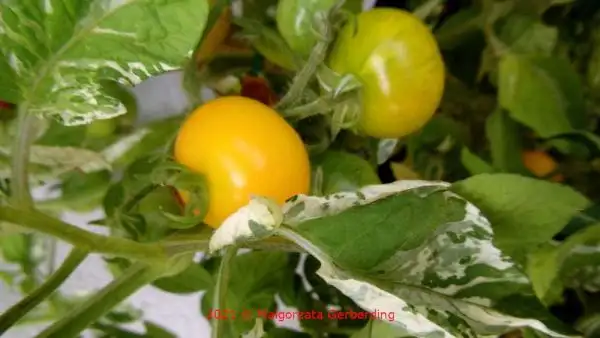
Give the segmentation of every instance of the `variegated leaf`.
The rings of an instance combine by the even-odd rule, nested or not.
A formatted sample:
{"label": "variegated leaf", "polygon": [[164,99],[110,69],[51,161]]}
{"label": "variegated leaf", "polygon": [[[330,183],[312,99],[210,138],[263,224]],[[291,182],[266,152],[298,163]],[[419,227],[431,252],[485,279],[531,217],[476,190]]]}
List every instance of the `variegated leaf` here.
{"label": "variegated leaf", "polygon": [[275,229],[281,225],[283,219],[283,215],[279,206],[274,202],[266,198],[260,197],[256,197],[251,200],[249,204],[241,208],[236,212],[225,220],[212,236],[209,243],[209,251],[213,252],[225,247],[236,243],[261,239],[272,235]]}
{"label": "variegated leaf", "polygon": [[207,0],[93,0],[89,1],[73,0],[7,0],[0,3],[0,98],[13,102],[24,104],[31,113],[59,117],[68,125],[90,123],[94,118],[115,116],[126,113],[124,105],[116,98],[107,94],[102,81],[111,80],[128,85],[134,85],[149,77],[170,70],[180,68],[189,57],[204,28],[208,10]]}
{"label": "variegated leaf", "polygon": [[[503,255],[492,243],[493,235],[491,226],[475,206],[444,190],[447,184],[417,181],[401,181],[392,184],[366,187],[355,193],[337,194],[326,198],[300,197],[286,206],[286,224],[291,224],[296,241],[324,264],[318,274],[369,311],[395,312],[395,323],[411,335],[420,337],[441,336],[450,337],[492,335],[506,332],[513,328],[530,327],[555,337],[566,337],[571,332],[549,314],[534,295],[530,282],[511,259]],[[522,304],[515,312],[514,302]]]}

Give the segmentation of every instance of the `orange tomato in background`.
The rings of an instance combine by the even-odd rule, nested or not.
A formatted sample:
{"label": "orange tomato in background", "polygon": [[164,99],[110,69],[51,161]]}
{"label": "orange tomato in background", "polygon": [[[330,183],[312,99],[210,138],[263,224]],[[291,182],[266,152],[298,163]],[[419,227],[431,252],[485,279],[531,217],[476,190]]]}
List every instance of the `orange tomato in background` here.
{"label": "orange tomato in background", "polygon": [[[537,150],[530,150],[522,152],[522,159],[525,166],[531,172],[538,177],[542,178],[546,177],[558,169],[558,165],[556,161],[549,155],[545,152]],[[564,176],[560,174],[556,174],[548,179],[555,182],[561,182],[564,180]]]}

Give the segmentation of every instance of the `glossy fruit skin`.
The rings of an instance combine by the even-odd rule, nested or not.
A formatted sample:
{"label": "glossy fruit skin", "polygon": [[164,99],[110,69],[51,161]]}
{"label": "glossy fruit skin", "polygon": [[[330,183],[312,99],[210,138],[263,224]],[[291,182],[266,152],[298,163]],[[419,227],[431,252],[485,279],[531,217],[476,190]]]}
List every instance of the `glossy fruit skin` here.
{"label": "glossy fruit skin", "polygon": [[355,20],[350,20],[337,37],[328,61],[329,67],[340,74],[350,73],[358,77],[362,84],[363,113],[358,128],[361,133],[377,138],[399,138],[415,132],[426,124],[434,114],[440,103],[444,91],[445,71],[443,60],[436,41],[427,26],[409,12],[391,8],[376,8],[359,14]]}
{"label": "glossy fruit skin", "polygon": [[[534,150],[524,151],[522,154],[522,159],[525,167],[535,175],[541,178],[545,177],[553,172],[557,170],[558,166],[557,162],[549,155],[546,152]],[[564,179],[563,175],[557,174],[549,178],[550,181],[558,182],[562,182]]]}
{"label": "glossy fruit skin", "polygon": [[314,30],[314,18],[318,12],[325,12],[331,9],[337,2],[337,0],[280,0],[278,4],[276,15],[276,23],[279,32],[291,49],[302,57],[307,58],[318,41],[317,33]]}
{"label": "glossy fruit skin", "polygon": [[194,110],[180,128],[175,144],[175,160],[206,177],[209,191],[209,207],[204,222],[215,229],[230,215],[249,202],[252,195],[269,197],[281,204],[294,195],[308,193],[310,186],[310,166],[308,154],[303,142],[297,133],[277,112],[265,105],[252,99],[238,96],[229,96],[212,100]]}

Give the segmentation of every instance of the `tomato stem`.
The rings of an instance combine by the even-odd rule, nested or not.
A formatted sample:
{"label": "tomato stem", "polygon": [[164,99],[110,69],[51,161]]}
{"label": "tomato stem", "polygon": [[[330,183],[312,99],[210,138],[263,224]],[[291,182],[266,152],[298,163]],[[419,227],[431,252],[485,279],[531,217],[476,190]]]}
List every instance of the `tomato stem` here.
{"label": "tomato stem", "polygon": [[[232,259],[237,253],[237,246],[231,246],[225,250],[219,269],[215,286],[212,305],[213,309],[222,309],[226,308],[226,300],[227,292],[230,276],[230,268]],[[211,336],[213,338],[218,338],[223,337],[223,329],[224,321],[218,318],[212,317],[211,322],[212,329]]]}
{"label": "tomato stem", "polygon": [[167,266],[162,264],[154,267],[138,262],[129,267],[124,273],[73,311],[52,325],[37,336],[37,338],[66,338],[75,337],[84,330],[91,324],[111,309],[123,301],[140,288],[148,284],[161,277]]}
{"label": "tomato stem", "polygon": [[29,172],[28,168],[30,153],[30,146],[35,134],[35,124],[36,116],[28,112],[28,105],[24,103],[18,106],[18,114],[17,118],[18,132],[16,140],[13,148],[11,168],[12,169],[11,190],[11,197],[17,205],[28,209],[33,207],[33,201],[30,190],[29,181]]}
{"label": "tomato stem", "polygon": [[168,258],[165,250],[160,244],[144,244],[123,238],[103,236],[87,231],[54,218],[34,209],[26,210],[17,209],[11,206],[0,206],[0,220],[2,220],[53,236],[80,248],[88,251],[115,255],[139,260],[150,261],[162,260]]}
{"label": "tomato stem", "polygon": [[300,71],[296,74],[288,91],[274,108],[278,110],[284,109],[296,103],[302,96],[302,94],[305,89],[320,65],[324,62],[327,55],[328,48],[333,38],[333,34],[329,20],[329,16],[321,28],[322,37],[311,52],[309,58]]}
{"label": "tomato stem", "polygon": [[4,333],[28,313],[53,293],[72,273],[88,255],[87,251],[77,248],[73,248],[59,269],[52,274],[47,280],[30,294],[6,311],[0,317],[0,336]]}

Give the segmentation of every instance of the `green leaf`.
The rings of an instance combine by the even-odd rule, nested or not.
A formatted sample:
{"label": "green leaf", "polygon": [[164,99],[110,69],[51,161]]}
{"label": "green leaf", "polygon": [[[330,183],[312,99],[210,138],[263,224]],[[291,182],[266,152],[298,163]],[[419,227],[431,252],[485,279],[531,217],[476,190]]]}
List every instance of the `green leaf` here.
{"label": "green leaf", "polygon": [[[464,215],[463,204],[459,199],[446,198],[443,193],[429,193],[425,191],[412,192],[397,194],[368,205],[355,207],[336,215],[307,221],[299,225],[296,229],[299,233],[330,255],[339,266],[352,271],[369,269],[385,258],[389,257],[398,250],[409,250],[415,248],[441,224],[460,220]],[[406,226],[397,226],[402,223]]]}
{"label": "green leaf", "polygon": [[528,173],[521,159],[522,145],[521,145],[519,125],[502,109],[497,109],[486,119],[486,135],[489,142],[493,166],[500,171],[511,173]]}
{"label": "green leaf", "polygon": [[[226,312],[227,318],[224,328],[224,337],[238,337],[252,329],[259,310],[264,311],[272,311],[275,304],[274,296],[283,280],[283,274],[286,270],[287,260],[287,254],[280,252],[252,252],[239,255],[231,262],[230,275],[225,304],[226,308],[212,309],[213,288],[209,288],[202,298],[201,307],[204,316],[209,316],[211,310],[220,310]],[[235,319],[231,316],[235,315]]]}
{"label": "green leaf", "polygon": [[367,161],[356,155],[346,152],[330,150],[314,157],[311,161],[313,171],[322,170],[322,184],[320,193],[327,195],[343,191],[353,191],[368,185],[381,183],[375,170]]}
{"label": "green leaf", "polygon": [[576,0],[526,0],[524,1],[516,1],[515,3],[518,10],[528,13],[539,15],[543,13],[552,6],[568,4],[573,2]]}
{"label": "green leaf", "polygon": [[265,338],[309,338],[313,337],[310,334],[302,332],[295,331],[288,329],[279,327],[275,327],[267,332],[267,334]]}
{"label": "green leaf", "polygon": [[[30,149],[30,162],[36,165],[43,166],[51,170],[53,175],[59,175],[75,169],[81,170],[84,172],[92,172],[98,170],[111,169],[111,166],[102,155],[102,154],[82,148],[33,145]],[[9,149],[0,149],[0,155],[10,156]]]}
{"label": "green leaf", "polygon": [[322,263],[317,275],[347,295],[366,311],[376,312],[375,318],[385,321],[391,321],[410,336],[425,337],[469,337],[497,335],[513,329],[529,326],[555,337],[561,337],[574,332],[550,315],[536,297],[521,267],[494,246],[492,227],[475,206],[446,191],[448,184],[422,181],[405,181],[366,188],[354,193],[340,193],[324,197],[300,196],[286,205],[286,226],[278,231],[281,235],[301,246]]}
{"label": "green leaf", "polygon": [[379,320],[372,320],[361,330],[350,337],[353,338],[391,338],[406,337],[410,336],[408,333],[402,330],[398,327],[391,324],[391,323]]}
{"label": "green leaf", "polygon": [[103,156],[116,167],[124,167],[144,156],[159,152],[165,153],[170,150],[171,143],[182,121],[181,115],[168,119],[157,121],[143,128],[134,131],[102,150]]}
{"label": "green leaf", "polygon": [[[593,278],[588,280],[580,274],[577,276],[572,272],[581,272],[582,269],[600,267],[600,225],[594,225],[594,226],[586,228],[569,237],[566,241],[558,245],[549,244],[532,253],[528,258],[527,272],[538,297],[548,305],[554,304],[560,302],[565,286],[565,281],[562,279],[566,276],[570,277],[575,276],[579,281],[584,283],[592,281]],[[587,257],[574,257],[579,255]]]}
{"label": "green leaf", "polygon": [[177,338],[177,336],[173,333],[158,325],[148,321],[144,321],[144,325],[146,329],[146,334],[147,338]]}
{"label": "green leaf", "polygon": [[[558,29],[544,24],[535,17],[531,16],[513,13],[507,17],[503,21],[502,27],[499,31],[498,36],[509,48],[514,53],[532,54],[542,56],[550,56],[556,46],[558,39]],[[524,3],[529,1],[520,1]]]}
{"label": "green leaf", "polygon": [[493,167],[487,162],[471,152],[467,147],[463,147],[461,151],[461,161],[465,168],[472,174],[470,175],[475,175],[483,173],[491,173],[495,171]]}
{"label": "green leaf", "polygon": [[140,199],[134,210],[136,210],[145,220],[147,227],[144,238],[148,241],[153,241],[164,238],[164,236],[172,226],[173,220],[167,215],[181,215],[183,212],[183,207],[180,205],[176,195],[176,191],[171,187],[167,186],[159,186]]}
{"label": "green leaf", "polygon": [[279,34],[276,29],[266,26],[259,21],[247,18],[234,18],[234,23],[242,29],[241,36],[250,43],[261,54],[270,61],[279,66],[285,69],[293,70],[298,67],[299,61],[291,49]]}
{"label": "green leaf", "polygon": [[480,34],[480,30],[483,23],[482,15],[478,10],[473,7],[462,10],[453,15],[439,27],[435,33],[435,36],[441,49],[445,50],[449,49],[453,49],[475,35]]}
{"label": "green leaf", "polygon": [[177,275],[156,280],[153,284],[156,287],[164,291],[177,294],[187,294],[209,289],[214,283],[214,281],[210,273],[204,269],[200,264],[193,264]]}
{"label": "green leaf", "polygon": [[547,242],[567,224],[571,218],[591,203],[587,198],[569,187],[536,179],[510,174],[481,174],[453,184],[451,189],[458,194],[477,206],[491,223],[494,230],[494,244],[504,253],[512,257],[520,263],[524,263],[526,254],[535,250],[537,246]]}
{"label": "green leaf", "polygon": [[30,241],[28,236],[23,234],[14,234],[10,235],[4,235],[0,236],[0,252],[4,261],[6,262],[19,263],[23,262],[29,259]]}
{"label": "green leaf", "polygon": [[65,126],[58,121],[53,119],[51,119],[48,128],[42,136],[41,138],[36,141],[37,145],[61,147],[79,147],[83,142],[86,135],[86,126]]}
{"label": "green leaf", "polygon": [[111,178],[111,172],[103,170],[87,174],[77,171],[72,172],[61,184],[61,196],[57,198],[44,200],[36,202],[36,206],[45,210],[55,210],[60,211],[66,209],[79,212],[90,212],[100,206],[109,186]]}
{"label": "green leaf", "polygon": [[[57,1],[9,0],[0,3],[0,53],[4,62],[0,62],[1,86],[9,90],[9,98],[14,98],[14,91],[18,88],[21,92],[18,102],[27,103],[30,113],[57,116],[69,125],[87,123],[96,118],[120,115],[126,112],[125,106],[117,99],[105,93],[99,80],[112,80],[129,85],[137,84],[150,76],[181,67],[187,59],[203,31],[208,9],[206,0],[154,1],[135,0],[124,2],[80,1],[76,0]],[[17,88],[9,88],[17,83]],[[27,27],[22,26],[27,21]]]}
{"label": "green leaf", "polygon": [[[551,137],[558,134],[567,133],[579,128],[585,127],[585,122],[582,96],[577,75],[566,60],[549,57],[528,58],[509,54],[502,58],[500,65],[499,90],[499,101],[503,108],[507,109],[515,120],[531,128],[540,136],[544,138]],[[569,85],[574,87],[568,89]]]}

